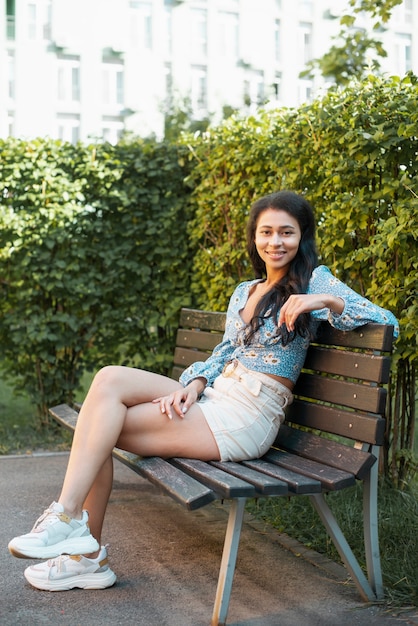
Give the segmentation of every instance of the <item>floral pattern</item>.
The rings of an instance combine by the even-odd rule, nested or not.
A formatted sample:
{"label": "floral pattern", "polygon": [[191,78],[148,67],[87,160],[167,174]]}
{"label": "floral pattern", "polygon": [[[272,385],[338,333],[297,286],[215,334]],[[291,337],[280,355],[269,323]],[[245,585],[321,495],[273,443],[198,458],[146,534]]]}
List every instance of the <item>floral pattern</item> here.
{"label": "floral pattern", "polygon": [[[245,342],[247,326],[239,315],[247,301],[251,287],[260,280],[254,280],[239,283],[231,297],[227,312],[225,331],[222,342],[216,346],[211,356],[204,362],[195,362],[181,374],[180,381],[184,386],[197,377],[204,377],[210,387],[227,362],[236,358],[247,368],[256,371],[284,377],[296,382],[304,362],[309,341],[297,335],[293,341],[283,346],[277,326],[272,318],[268,318],[263,326],[254,335],[249,346]],[[334,276],[326,266],[321,265],[313,271],[308,288],[307,294],[315,294],[328,293],[344,299],[344,310],[339,316],[328,309],[317,310],[311,313],[313,328],[322,320],[328,320],[333,327],[339,330],[348,331],[370,322],[393,325],[395,337],[399,331],[398,322],[392,313],[374,304],[354,291]]]}

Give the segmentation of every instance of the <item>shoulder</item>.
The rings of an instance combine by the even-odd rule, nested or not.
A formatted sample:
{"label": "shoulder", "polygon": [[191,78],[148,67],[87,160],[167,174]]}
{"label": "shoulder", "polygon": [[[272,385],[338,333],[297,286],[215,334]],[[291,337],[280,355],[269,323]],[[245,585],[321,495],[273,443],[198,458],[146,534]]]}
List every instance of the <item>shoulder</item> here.
{"label": "shoulder", "polygon": [[245,281],[237,285],[233,293],[233,297],[235,295],[241,294],[249,292],[252,286],[261,281],[259,280],[261,279],[252,279],[254,280]]}
{"label": "shoulder", "polygon": [[248,298],[248,296],[252,286],[258,282],[259,282],[259,279],[254,279],[256,280],[245,281],[237,285],[234,291],[231,296],[229,304],[229,308],[233,308],[237,306],[241,308]]}
{"label": "shoulder", "polygon": [[309,283],[309,287],[322,283],[328,283],[333,280],[337,282],[337,280],[328,267],[324,265],[318,265],[313,271]]}
{"label": "shoulder", "polygon": [[311,280],[316,279],[322,277],[328,277],[333,276],[330,270],[327,266],[323,265],[318,265],[313,271],[311,276]]}

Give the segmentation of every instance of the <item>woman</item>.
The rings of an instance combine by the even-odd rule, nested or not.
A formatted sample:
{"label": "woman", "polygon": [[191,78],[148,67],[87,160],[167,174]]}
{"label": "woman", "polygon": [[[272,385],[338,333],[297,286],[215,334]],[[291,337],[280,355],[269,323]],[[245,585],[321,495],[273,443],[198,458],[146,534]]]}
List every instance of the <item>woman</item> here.
{"label": "woman", "polygon": [[25,569],[26,580],[39,589],[62,590],[73,588],[104,588],[112,585],[117,578],[108,565],[106,550],[101,544],[102,525],[112,485],[113,469],[111,453],[114,446],[143,456],[182,457],[225,461],[255,458],[264,454],[273,442],[284,416],[284,407],[292,401],[292,390],[303,364],[307,348],[319,321],[326,319],[336,328],[349,330],[369,322],[398,325],[393,315],[357,294],[333,276],[325,266],[317,266],[314,216],[311,206],[303,197],[289,191],[281,191],[261,198],[252,206],[247,231],[247,245],[256,278],[238,285],[230,300],[224,337],[207,361],[193,364],[182,375],[179,382],[156,374],[131,368],[115,366],[104,367],[95,377],[80,413],[61,494],[57,503],[53,503],[38,520],[30,533],[13,539],[9,544],[10,553],[23,558],[46,558],[51,560]]}

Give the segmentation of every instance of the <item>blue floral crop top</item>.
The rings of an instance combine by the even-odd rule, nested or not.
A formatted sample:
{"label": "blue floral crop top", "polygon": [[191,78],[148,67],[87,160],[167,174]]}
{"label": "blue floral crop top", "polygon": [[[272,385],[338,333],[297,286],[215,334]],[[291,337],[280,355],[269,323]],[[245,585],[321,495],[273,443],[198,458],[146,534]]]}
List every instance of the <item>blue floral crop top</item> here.
{"label": "blue floral crop top", "polygon": [[[184,371],[179,380],[185,386],[194,378],[203,377],[207,380],[207,384],[211,386],[216,378],[222,371],[225,364],[232,359],[237,359],[250,370],[280,376],[296,382],[304,362],[309,340],[298,335],[286,345],[282,345],[281,336],[277,332],[277,327],[272,318],[267,318],[264,323],[253,336],[250,343],[246,344],[245,340],[247,324],[242,320],[240,313],[247,301],[252,286],[261,280],[254,280],[241,283],[236,288],[230,300],[227,312],[225,331],[222,342],[216,346],[211,356],[204,362],[196,362]],[[307,292],[309,294],[327,293],[342,298],[345,304],[343,312],[339,315],[326,308],[310,312],[314,331],[320,320],[327,320],[336,329],[347,331],[370,322],[394,325],[394,332],[396,337],[399,331],[398,322],[392,313],[374,304],[354,291],[334,276],[326,266],[319,266],[312,273]]]}

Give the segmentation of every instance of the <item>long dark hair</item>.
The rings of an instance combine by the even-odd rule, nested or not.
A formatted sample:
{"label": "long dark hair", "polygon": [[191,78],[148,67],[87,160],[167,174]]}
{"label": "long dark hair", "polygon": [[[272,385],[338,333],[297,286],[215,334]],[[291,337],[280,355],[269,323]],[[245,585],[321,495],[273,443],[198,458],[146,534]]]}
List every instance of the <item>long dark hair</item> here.
{"label": "long dark hair", "polygon": [[[255,243],[255,235],[259,217],[267,209],[283,210],[297,220],[301,231],[301,238],[297,254],[290,264],[287,274],[272,287],[259,301],[249,325],[247,336],[247,342],[263,324],[265,319],[271,317],[276,320],[280,309],[291,294],[306,293],[313,269],[318,265],[318,258],[315,239],[315,220],[312,207],[304,197],[291,191],[284,190],[270,194],[259,199],[252,205],[247,226],[247,249],[255,274],[255,278],[263,278],[266,274],[266,267],[264,262],[258,254]],[[282,342],[286,343],[290,341],[298,334],[306,337],[310,337],[310,316],[308,312],[299,316],[295,324],[295,331],[289,335],[284,328],[277,330],[282,336]]]}

